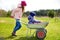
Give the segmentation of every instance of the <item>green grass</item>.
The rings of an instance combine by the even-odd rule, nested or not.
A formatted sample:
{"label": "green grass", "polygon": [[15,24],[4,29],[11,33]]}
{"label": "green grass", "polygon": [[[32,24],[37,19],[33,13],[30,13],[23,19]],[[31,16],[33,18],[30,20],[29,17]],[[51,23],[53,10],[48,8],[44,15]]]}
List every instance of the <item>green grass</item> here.
{"label": "green grass", "polygon": [[[26,33],[27,29],[29,30],[26,25],[22,24],[22,26],[20,30],[18,30],[16,34],[17,34],[17,37],[12,37],[11,34],[15,25],[15,20],[11,18],[5,17],[0,17],[0,40],[38,40],[36,37],[28,38],[26,37]],[[44,21],[49,21],[49,23],[47,27],[46,26],[47,31],[47,35],[45,39],[46,40],[60,40],[60,18],[56,18],[56,22],[55,19],[55,18],[42,17],[35,17],[39,20]],[[28,21],[26,17],[24,17],[21,19],[27,23]],[[32,34],[35,30],[32,29]],[[30,36],[30,32],[28,35],[28,37]]]}

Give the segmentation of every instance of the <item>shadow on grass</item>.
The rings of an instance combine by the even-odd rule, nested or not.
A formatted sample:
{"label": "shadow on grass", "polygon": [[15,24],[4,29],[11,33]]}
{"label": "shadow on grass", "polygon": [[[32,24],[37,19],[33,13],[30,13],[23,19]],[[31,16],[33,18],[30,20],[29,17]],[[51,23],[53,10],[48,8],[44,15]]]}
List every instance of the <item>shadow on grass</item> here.
{"label": "shadow on grass", "polygon": [[39,40],[35,37],[21,37],[18,39],[14,39],[17,40]]}
{"label": "shadow on grass", "polygon": [[0,37],[0,40],[4,40],[4,38],[2,37]]}
{"label": "shadow on grass", "polygon": [[4,38],[5,39],[12,39],[16,37],[17,36],[11,36]]}

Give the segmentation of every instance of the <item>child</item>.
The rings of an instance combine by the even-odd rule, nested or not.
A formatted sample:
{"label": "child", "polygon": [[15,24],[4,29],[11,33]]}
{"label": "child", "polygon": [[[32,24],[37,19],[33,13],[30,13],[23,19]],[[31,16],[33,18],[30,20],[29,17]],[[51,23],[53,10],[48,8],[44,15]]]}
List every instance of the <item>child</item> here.
{"label": "child", "polygon": [[26,6],[26,2],[24,1],[22,1],[21,4],[18,5],[17,8],[12,11],[11,17],[14,18],[15,18],[16,22],[16,25],[12,33],[12,36],[16,36],[16,31],[20,29],[21,28],[21,24],[20,20],[22,16],[24,11],[24,7]]}
{"label": "child", "polygon": [[35,20],[34,16],[37,14],[34,12],[30,12],[30,16],[29,14],[28,19],[29,20],[28,24],[40,23],[42,23],[40,21],[36,20]]}

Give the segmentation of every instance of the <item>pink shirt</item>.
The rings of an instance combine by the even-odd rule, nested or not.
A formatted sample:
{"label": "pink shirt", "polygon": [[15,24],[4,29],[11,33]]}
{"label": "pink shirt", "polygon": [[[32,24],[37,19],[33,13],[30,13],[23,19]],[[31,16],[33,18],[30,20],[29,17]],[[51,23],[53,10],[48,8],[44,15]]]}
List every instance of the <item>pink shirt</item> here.
{"label": "pink shirt", "polygon": [[23,11],[22,13],[22,8],[17,8],[13,10],[11,14],[11,16],[12,16],[16,19],[20,19],[22,17]]}

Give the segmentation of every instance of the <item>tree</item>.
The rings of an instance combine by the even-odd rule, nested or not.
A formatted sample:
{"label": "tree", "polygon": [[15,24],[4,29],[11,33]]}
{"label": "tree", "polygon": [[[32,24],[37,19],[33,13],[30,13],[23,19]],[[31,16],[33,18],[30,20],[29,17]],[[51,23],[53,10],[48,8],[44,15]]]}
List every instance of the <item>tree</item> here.
{"label": "tree", "polygon": [[7,17],[10,17],[12,11],[9,10],[7,13]]}
{"label": "tree", "polygon": [[54,17],[54,10],[49,10],[48,12],[48,16],[52,18]]}
{"label": "tree", "polygon": [[7,13],[5,10],[1,9],[0,9],[0,16],[3,17],[8,16],[6,15]]}
{"label": "tree", "polygon": [[24,12],[23,16],[28,16],[30,12],[28,11],[26,12]]}
{"label": "tree", "polygon": [[60,16],[60,9],[57,10],[57,15]]}

